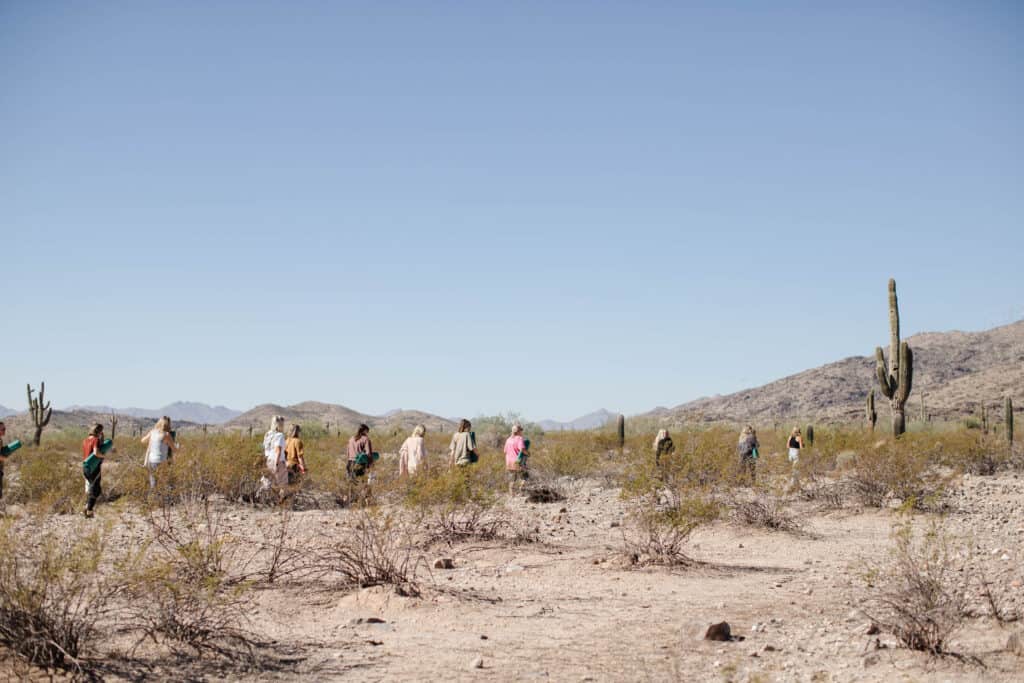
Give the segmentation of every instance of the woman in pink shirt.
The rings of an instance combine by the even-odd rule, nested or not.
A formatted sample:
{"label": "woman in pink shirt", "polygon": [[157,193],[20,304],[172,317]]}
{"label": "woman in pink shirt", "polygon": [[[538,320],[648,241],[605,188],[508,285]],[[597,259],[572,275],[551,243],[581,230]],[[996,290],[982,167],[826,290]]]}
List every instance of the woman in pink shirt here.
{"label": "woman in pink shirt", "polygon": [[516,487],[521,488],[524,481],[528,479],[528,472],[527,463],[529,443],[523,436],[523,427],[519,422],[515,422],[512,427],[512,432],[506,441],[504,447],[507,474],[509,485],[509,493],[514,494]]}

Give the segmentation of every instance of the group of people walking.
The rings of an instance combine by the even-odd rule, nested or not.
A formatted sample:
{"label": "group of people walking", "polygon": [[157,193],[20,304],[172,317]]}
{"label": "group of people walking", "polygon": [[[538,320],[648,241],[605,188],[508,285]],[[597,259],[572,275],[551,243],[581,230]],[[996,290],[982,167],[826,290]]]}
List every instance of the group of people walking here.
{"label": "group of people walking", "polygon": [[[265,489],[277,489],[280,493],[289,485],[296,484],[307,471],[300,425],[293,425],[285,436],[285,417],[273,416],[263,440],[265,471],[260,484]],[[102,494],[102,463],[112,444],[104,438],[104,425],[95,423],[82,443],[83,474],[87,499],[83,515],[92,518],[96,502]],[[169,417],[163,416],[140,440],[146,447],[143,464],[147,470],[150,490],[156,487],[156,471],[171,459],[174,451],[180,449]],[[503,448],[509,493],[521,489],[530,476],[528,464],[530,441],[524,437],[524,427],[517,421],[512,426]],[[372,482],[372,472],[379,455],[373,448],[369,425],[361,424],[347,443],[345,473],[352,483],[365,478]],[[399,447],[399,477],[409,477],[431,470],[424,438],[426,427],[419,423]],[[469,420],[462,419],[448,446],[447,468],[466,467],[478,461],[476,438]],[[741,430],[737,444],[740,471],[751,485],[755,483],[760,444],[755,429],[748,425]],[[800,453],[804,446],[801,429],[794,427],[787,441],[788,458],[792,466],[791,487],[799,486],[798,476]],[[675,446],[667,430],[657,432],[653,446],[655,463],[658,467],[675,452]],[[9,450],[4,441],[6,426],[0,421],[0,502],[3,496],[3,465]]]}
{"label": "group of people walking", "polygon": [[[748,424],[740,432],[737,444],[740,472],[752,486],[756,480],[756,466],[760,456],[759,451],[760,446],[755,429]],[[788,458],[791,465],[791,475],[790,485],[793,489],[799,485],[799,465],[800,453],[804,446],[802,435],[799,427],[794,427],[787,441]],[[675,447],[667,430],[663,429],[657,433],[653,446],[655,457],[655,464],[660,467],[662,459],[674,453]]]}

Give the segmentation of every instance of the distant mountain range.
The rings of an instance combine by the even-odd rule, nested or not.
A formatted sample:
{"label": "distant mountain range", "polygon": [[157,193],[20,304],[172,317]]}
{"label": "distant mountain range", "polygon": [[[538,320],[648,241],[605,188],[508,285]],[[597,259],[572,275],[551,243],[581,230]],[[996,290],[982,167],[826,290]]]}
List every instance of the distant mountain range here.
{"label": "distant mountain range", "polygon": [[17,411],[7,408],[4,406],[0,405],[0,418],[11,416],[17,414]]}
{"label": "distant mountain range", "polygon": [[345,431],[352,431],[362,423],[374,428],[388,427],[406,429],[410,429],[417,424],[423,424],[432,431],[452,431],[454,426],[453,422],[442,417],[416,410],[393,410],[381,416],[376,416],[360,413],[345,406],[312,401],[308,401],[290,406],[282,406],[274,404],[263,404],[235,417],[223,425],[226,428],[246,429],[251,426],[259,432],[267,429],[273,415],[282,415],[288,423],[301,424],[314,424],[334,429],[339,428]]}
{"label": "distant mountain range", "polygon": [[119,415],[156,420],[165,415],[176,421],[182,421],[200,424],[218,425],[225,423],[243,413],[223,406],[211,406],[203,403],[193,402],[175,402],[158,409],[128,408],[112,408],[108,406],[73,406],[66,408],[63,412],[83,412],[103,414],[114,412]]}
{"label": "distant mountain range", "polygon": [[571,431],[595,429],[602,427],[608,422],[616,417],[616,414],[604,409],[596,411],[567,422],[563,422],[552,420],[542,420],[536,423],[545,431]]}

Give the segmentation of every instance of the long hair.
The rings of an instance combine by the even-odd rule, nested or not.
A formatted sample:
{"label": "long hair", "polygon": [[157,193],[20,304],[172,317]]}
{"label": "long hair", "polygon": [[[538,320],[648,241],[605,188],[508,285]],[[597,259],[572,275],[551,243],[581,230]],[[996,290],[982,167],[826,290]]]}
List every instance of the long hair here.
{"label": "long hair", "polygon": [[95,423],[89,431],[88,436],[94,437],[99,435],[99,434],[103,433],[104,429],[103,425],[100,423]]}
{"label": "long hair", "polygon": [[756,436],[756,433],[753,427],[747,424],[742,430],[739,436],[738,443],[743,443],[747,438],[752,436]]}
{"label": "long hair", "polygon": [[419,424],[415,426],[415,427],[412,433],[412,437],[423,437],[427,428],[423,424]]}
{"label": "long hair", "polygon": [[283,431],[283,428],[285,420],[284,416],[278,415],[274,415],[271,419],[269,431],[273,432],[278,431]]}
{"label": "long hair", "polygon": [[469,420],[465,419],[461,419],[458,428],[458,432],[468,432],[471,428],[471,424]]}
{"label": "long hair", "polygon": [[301,429],[298,424],[294,424],[289,431],[288,436],[290,438],[298,438],[300,435]]}
{"label": "long hair", "polygon": [[167,432],[171,431],[171,419],[167,416],[162,416],[157,422],[154,428],[154,430],[162,432]]}
{"label": "long hair", "polygon": [[359,424],[356,434],[356,438],[359,438],[365,435],[367,435],[370,430],[369,426],[365,424]]}
{"label": "long hair", "polygon": [[669,435],[667,429],[662,429],[657,432],[656,437],[654,441],[654,449],[656,450],[665,439],[669,438]]}

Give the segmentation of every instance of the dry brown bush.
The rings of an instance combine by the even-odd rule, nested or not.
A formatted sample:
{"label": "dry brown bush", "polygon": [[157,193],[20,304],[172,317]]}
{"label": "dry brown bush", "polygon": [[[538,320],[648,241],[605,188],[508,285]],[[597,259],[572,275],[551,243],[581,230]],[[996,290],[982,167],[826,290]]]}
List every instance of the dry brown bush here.
{"label": "dry brown bush", "polygon": [[949,537],[941,533],[937,524],[933,524],[919,539],[915,539],[911,525],[905,522],[895,530],[895,544],[889,564],[870,566],[865,575],[868,590],[865,612],[882,630],[892,633],[908,648],[935,654],[945,653],[951,636],[961,629],[968,616],[968,588],[964,578],[963,563],[953,549]]}
{"label": "dry brown bush", "polygon": [[802,527],[802,523],[794,513],[787,509],[786,504],[776,497],[761,493],[750,499],[735,499],[727,504],[731,509],[731,518],[742,525],[794,533],[800,531]]}
{"label": "dry brown bush", "polygon": [[0,643],[28,664],[50,670],[64,670],[77,676],[94,677],[98,670],[99,620],[107,615],[112,601],[120,591],[119,584],[103,579],[98,569],[103,550],[103,542],[100,533],[93,533],[69,543],[52,536],[37,537],[34,532],[18,532],[8,523],[0,526]]}
{"label": "dry brown bush", "polygon": [[362,588],[374,586],[390,586],[401,596],[421,596],[421,584],[416,575],[420,568],[428,568],[424,557],[418,553],[412,524],[396,516],[366,510],[358,512],[354,522],[345,529],[342,538],[313,550],[309,568],[309,576],[338,581],[347,588]]}
{"label": "dry brown bush", "polygon": [[631,516],[631,525],[623,532],[624,554],[631,565],[638,567],[655,565],[673,567],[690,565],[694,562],[686,552],[690,536],[697,528],[716,519],[720,512],[719,504],[710,498],[698,496],[683,498],[673,494],[668,505],[659,503],[657,498],[646,497],[635,500]]}

